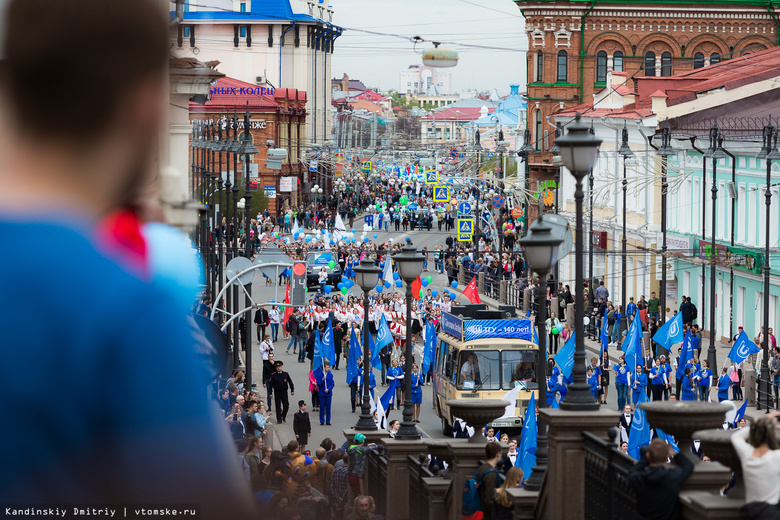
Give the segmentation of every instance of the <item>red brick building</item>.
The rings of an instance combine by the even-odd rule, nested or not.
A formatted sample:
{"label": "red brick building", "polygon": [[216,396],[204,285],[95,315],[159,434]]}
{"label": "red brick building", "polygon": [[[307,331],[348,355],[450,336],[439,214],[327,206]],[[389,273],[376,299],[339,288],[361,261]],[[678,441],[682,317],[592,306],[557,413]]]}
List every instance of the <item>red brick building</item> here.
{"label": "red brick building", "polygon": [[779,45],[780,16],[772,2],[753,0],[711,0],[618,2],[613,0],[585,1],[515,0],[525,19],[528,42],[527,62],[528,122],[534,146],[538,150],[530,159],[531,179],[546,181],[554,179],[554,168],[548,151],[552,144],[555,129],[547,123],[554,123],[554,114],[565,108],[592,102],[594,94],[606,88],[607,71],[625,71],[625,87],[634,88],[634,78],[640,76],[670,76]]}
{"label": "red brick building", "polygon": [[[252,141],[259,151],[253,158],[249,178],[256,182],[258,191],[268,197],[268,211],[276,215],[280,209],[286,206],[296,207],[300,202],[303,173],[303,166],[299,159],[304,150],[302,141],[306,122],[306,92],[293,89],[268,89],[231,78],[221,78],[211,86],[211,94],[204,105],[191,101],[189,108],[191,121],[201,120],[207,122],[237,115],[239,139],[244,131],[244,115],[248,107],[250,115],[250,133]],[[281,170],[269,169],[266,164],[268,148],[283,148],[288,151],[287,160],[283,162]],[[279,189],[281,177],[295,177],[299,180],[293,184],[293,192],[283,192]],[[227,156],[222,154],[223,173],[227,171]],[[243,166],[239,164],[239,182],[243,185]],[[233,179],[233,166],[231,162],[231,183]]]}

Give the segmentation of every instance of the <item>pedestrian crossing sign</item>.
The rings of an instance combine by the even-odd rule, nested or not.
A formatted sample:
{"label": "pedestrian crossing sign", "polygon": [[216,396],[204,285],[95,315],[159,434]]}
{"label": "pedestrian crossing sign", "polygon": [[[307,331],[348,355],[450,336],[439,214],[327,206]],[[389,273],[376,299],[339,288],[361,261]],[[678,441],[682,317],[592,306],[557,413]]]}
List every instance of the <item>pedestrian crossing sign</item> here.
{"label": "pedestrian crossing sign", "polygon": [[366,173],[370,173],[372,169],[372,164],[370,160],[366,160],[362,162],[362,171]]}
{"label": "pedestrian crossing sign", "polygon": [[469,234],[460,234],[459,232],[458,237],[458,241],[467,242],[469,242],[473,240],[473,235]]}
{"label": "pedestrian crossing sign", "polygon": [[472,235],[474,232],[474,219],[470,218],[458,218],[457,221],[457,231],[459,235]]}
{"label": "pedestrian crossing sign", "polygon": [[428,170],[424,172],[425,177],[425,184],[437,184],[438,182],[438,171],[434,170]]}
{"label": "pedestrian crossing sign", "polygon": [[445,203],[449,201],[449,187],[443,186],[435,186],[433,189],[433,201],[436,202],[445,202]]}

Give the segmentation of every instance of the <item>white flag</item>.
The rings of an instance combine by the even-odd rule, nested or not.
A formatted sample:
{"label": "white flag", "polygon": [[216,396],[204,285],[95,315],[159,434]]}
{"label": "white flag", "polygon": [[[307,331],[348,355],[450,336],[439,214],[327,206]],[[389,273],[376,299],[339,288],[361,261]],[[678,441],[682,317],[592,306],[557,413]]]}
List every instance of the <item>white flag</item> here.
{"label": "white flag", "polygon": [[500,418],[516,417],[516,402],[521,386],[517,385],[503,396],[501,400],[508,402],[504,415]]}

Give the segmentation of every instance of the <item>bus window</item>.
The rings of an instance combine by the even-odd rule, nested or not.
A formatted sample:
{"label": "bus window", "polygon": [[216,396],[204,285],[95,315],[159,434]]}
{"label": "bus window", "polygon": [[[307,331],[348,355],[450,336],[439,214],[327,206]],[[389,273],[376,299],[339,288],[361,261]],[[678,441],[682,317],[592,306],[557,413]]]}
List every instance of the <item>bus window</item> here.
{"label": "bus window", "polygon": [[446,359],[445,364],[445,377],[449,380],[453,380],[453,368],[455,353],[455,351],[449,348],[449,345],[447,345]]}
{"label": "bus window", "polygon": [[470,390],[496,390],[500,388],[499,351],[461,351],[459,360],[458,379],[458,388]]}
{"label": "bus window", "polygon": [[520,351],[504,350],[502,353],[502,386],[505,390],[514,388],[516,382],[525,382],[528,389],[536,388],[534,353],[527,351]]}

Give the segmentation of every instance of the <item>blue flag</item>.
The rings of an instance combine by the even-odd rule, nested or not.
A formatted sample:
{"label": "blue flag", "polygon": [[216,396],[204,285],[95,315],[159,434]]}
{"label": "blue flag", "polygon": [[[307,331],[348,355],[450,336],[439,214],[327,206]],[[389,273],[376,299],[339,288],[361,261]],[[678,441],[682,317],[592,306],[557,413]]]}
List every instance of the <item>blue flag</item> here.
{"label": "blue flag", "polygon": [[385,316],[386,315],[382,314],[379,325],[377,333],[376,346],[378,350],[388,345],[392,344],[394,340]]}
{"label": "blue flag", "polygon": [[683,332],[682,313],[678,312],[673,318],[660,327],[651,339],[662,346],[667,350],[671,351],[671,347],[675,344],[683,341]]}
{"label": "blue flag", "polygon": [[[640,447],[649,445],[651,441],[650,425],[647,421],[644,411],[637,407],[631,424],[631,428],[628,441],[628,454],[639,461],[640,455]],[[640,402],[647,400],[644,392],[640,392]],[[645,396],[643,400],[641,396]]]}
{"label": "blue flag", "polygon": [[335,364],[336,359],[335,350],[335,343],[334,334],[330,317],[328,321],[328,326],[322,339],[322,354],[328,361],[331,366]]}
{"label": "blue flag", "polygon": [[737,364],[745,360],[751,354],[759,353],[761,349],[752,341],[748,337],[744,330],[738,337],[729,353],[728,357]]}
{"label": "blue flag", "polygon": [[424,376],[428,371],[433,361],[434,357],[436,341],[436,334],[434,325],[429,321],[426,326],[425,333],[425,343],[424,348],[421,374]]}
{"label": "blue flag", "polygon": [[536,454],[538,430],[537,425],[536,408],[535,395],[533,392],[526,413],[525,413],[518,456],[517,459],[521,461],[519,465],[523,471],[523,479],[527,480],[530,476],[532,472],[532,468],[536,465]]}
{"label": "blue flag", "polygon": [[745,399],[742,406],[737,410],[734,420],[734,425],[738,424],[740,419],[744,417],[745,415],[747,403],[747,399]]}
{"label": "blue flag", "polygon": [[663,440],[673,447],[676,452],[680,452],[679,447],[673,437],[670,435],[657,428],[656,427],[656,432],[659,438]]}
{"label": "blue flag", "polygon": [[320,338],[319,327],[315,327],[315,332],[314,351],[313,356],[312,371],[315,378],[321,378],[323,374],[323,365],[322,361],[323,357],[323,352],[322,343]]}
{"label": "blue flag", "polygon": [[389,385],[385,392],[380,397],[380,401],[383,410],[387,411],[389,407],[394,403],[395,393],[395,389],[394,385]]}
{"label": "blue flag", "polygon": [[553,401],[551,407],[553,409],[560,409],[560,404],[558,400],[554,395],[553,397]]}
{"label": "blue flag", "polygon": [[563,347],[553,358],[558,366],[561,372],[564,377],[570,377],[574,364],[575,340],[576,332],[572,332],[572,334]]}
{"label": "blue flag", "polygon": [[605,307],[604,319],[603,317],[601,332],[600,336],[601,344],[600,355],[600,359],[603,359],[603,351],[608,350],[609,338],[610,340],[608,328],[607,310]]}
{"label": "blue flag", "polygon": [[368,347],[371,354],[371,366],[376,369],[381,369],[382,365],[380,360],[379,353],[381,349],[375,344],[373,337],[367,328],[364,332],[364,344],[366,335],[368,338]]}
{"label": "blue flag", "polygon": [[534,344],[539,345],[539,340],[537,330],[537,326],[534,324],[532,327],[533,336],[532,340]]}
{"label": "blue flag", "polygon": [[358,375],[357,359],[361,354],[361,350],[356,337],[355,330],[351,328],[350,341],[347,362],[347,370],[346,383],[349,384],[356,380]]}
{"label": "blue flag", "polygon": [[637,310],[622,345],[622,349],[624,353],[626,363],[630,373],[634,373],[638,358],[641,358],[642,352],[641,343],[642,345],[642,333],[641,322]]}
{"label": "blue flag", "polygon": [[690,329],[685,335],[682,344],[680,358],[678,362],[678,366],[676,372],[676,376],[678,379],[683,377],[684,373],[685,367],[688,361],[694,357],[694,350],[693,343],[690,337]]}

